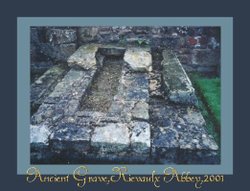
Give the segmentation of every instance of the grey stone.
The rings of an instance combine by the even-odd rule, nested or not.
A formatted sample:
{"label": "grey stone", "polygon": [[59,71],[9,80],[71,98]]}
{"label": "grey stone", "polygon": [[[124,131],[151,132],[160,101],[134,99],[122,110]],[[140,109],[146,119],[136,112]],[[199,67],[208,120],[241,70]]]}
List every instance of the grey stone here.
{"label": "grey stone", "polygon": [[48,70],[38,79],[31,85],[30,96],[31,107],[36,108],[40,105],[41,105],[48,95],[52,92],[58,81],[62,78],[64,74],[67,70],[62,65],[58,65],[53,67]]}
{"label": "grey stone", "polygon": [[149,108],[148,103],[141,101],[140,101],[136,103],[132,111],[132,114],[133,118],[137,119],[148,120],[149,120],[149,114],[148,110]]}
{"label": "grey stone", "polygon": [[193,109],[187,109],[187,114],[183,116],[183,120],[184,118],[188,123],[200,126],[204,126],[205,125],[205,121],[201,113]]}
{"label": "grey stone", "polygon": [[47,125],[43,124],[41,125],[30,125],[30,143],[37,144],[41,143],[42,144],[47,145],[49,140],[49,136],[51,135],[51,131],[48,127]]}
{"label": "grey stone", "polygon": [[125,73],[127,74],[123,74],[121,81],[121,82],[125,87],[129,87],[137,89],[143,89],[147,90],[149,85],[148,78],[149,78],[147,73]]}
{"label": "grey stone", "polygon": [[77,30],[70,29],[66,29],[52,28],[48,28],[46,32],[46,37],[48,41],[49,42],[53,44],[62,44],[75,42],[77,38],[76,31]]}
{"label": "grey stone", "polygon": [[178,130],[180,138],[179,139],[179,146],[181,149],[194,150],[203,150],[201,149],[210,150],[215,150],[215,151],[219,149],[218,146],[211,136],[210,137],[206,131],[203,126],[201,127],[193,125],[188,125],[190,126],[186,127],[181,126]]}
{"label": "grey stone", "polygon": [[151,139],[150,126],[147,122],[132,122],[131,126],[132,130],[131,137],[131,146],[132,150],[133,150],[138,153],[145,153],[149,154],[150,150],[151,142],[150,137]]}
{"label": "grey stone", "polygon": [[58,50],[57,59],[55,59],[60,61],[61,60],[66,62],[69,57],[76,51],[76,47],[77,47],[75,43],[72,43],[68,44],[60,44]]}
{"label": "grey stone", "polygon": [[89,42],[91,42],[98,39],[98,34],[99,30],[98,27],[81,27],[80,29],[79,27],[78,34],[79,32],[80,41],[84,43]]}
{"label": "grey stone", "polygon": [[178,132],[174,129],[170,127],[157,127],[155,128],[159,128],[160,131],[157,134],[153,139],[153,146],[156,147],[161,148],[159,147],[166,148],[177,148],[179,147],[179,143],[178,141],[179,137]]}
{"label": "grey stone", "polygon": [[178,156],[175,161],[176,161],[177,164],[220,164],[220,160],[217,152],[216,151],[206,150],[179,150],[178,152]]}
{"label": "grey stone", "polygon": [[125,69],[123,69],[122,76],[120,81],[120,85],[118,87],[118,92],[116,96],[114,98],[115,101],[146,101],[146,103],[149,99],[148,84],[148,74],[136,73],[125,74]]}
{"label": "grey stone", "polygon": [[114,101],[113,101],[108,111],[107,116],[112,117],[120,118],[118,119],[121,121],[126,122],[130,122],[132,119],[132,113],[131,113],[133,108],[135,104],[135,102],[134,101],[116,100]]}
{"label": "grey stone", "polygon": [[57,140],[60,141],[68,141],[72,142],[79,141],[84,141],[89,142],[90,140],[90,135],[92,130],[88,127],[86,126],[79,126],[78,124],[70,123],[60,123],[57,129],[57,130],[54,131],[50,139],[51,139],[51,141]]}
{"label": "grey stone", "polygon": [[64,115],[74,115],[75,113],[78,109],[80,105],[80,100],[75,100],[73,99],[69,101],[65,109],[64,110]]}
{"label": "grey stone", "polygon": [[155,147],[157,148],[152,148],[152,156],[154,160],[154,163],[161,164],[177,164],[178,158],[179,158],[178,155],[178,149],[174,148],[171,149],[167,148],[159,147]]}
{"label": "grey stone", "polygon": [[116,123],[117,124],[112,123],[110,124],[105,125],[107,126],[100,127],[96,127],[94,130],[94,132],[91,139],[91,145],[100,149],[100,153],[102,151],[115,152],[119,152],[125,150],[123,149],[128,149],[130,141],[129,138],[129,130],[126,124]]}
{"label": "grey stone", "polygon": [[86,124],[85,126],[74,123],[67,122],[68,118],[67,120],[63,119],[58,126],[58,127],[53,133],[50,139],[50,147],[53,152],[59,154],[57,153],[62,153],[66,151],[71,153],[71,157],[69,158],[74,158],[72,155],[79,154],[78,159],[83,154],[87,154],[90,148],[90,139],[91,131],[92,131]]}
{"label": "grey stone", "polygon": [[153,122],[152,137],[152,147],[169,149],[204,150],[217,151],[219,148],[213,138],[207,132],[205,128],[205,123],[204,119],[199,111],[194,107],[173,104],[171,105],[162,101],[157,102],[152,102],[150,110],[151,114],[151,121]]}
{"label": "grey stone", "polygon": [[76,44],[75,43],[63,44],[57,44],[53,45],[49,43],[40,43],[38,47],[40,53],[46,56],[46,59],[52,60],[58,62],[66,62],[70,55],[71,55],[75,52],[76,48]]}
{"label": "grey stone", "polygon": [[136,48],[128,48],[125,53],[124,58],[124,62],[125,60],[134,71],[140,71],[144,72],[147,71],[151,71],[152,69],[152,57],[150,53],[142,49]]}
{"label": "grey stone", "polygon": [[166,93],[168,94],[168,98],[172,101],[178,103],[190,104],[197,105],[197,99],[195,93],[195,91],[189,78],[180,63],[178,59],[172,54],[169,51],[165,50],[163,52],[163,58],[164,58],[162,62],[163,70],[163,79]]}
{"label": "grey stone", "polygon": [[150,32],[151,28],[147,26],[134,26],[133,29],[134,33],[139,34],[146,34]]}
{"label": "grey stone", "polygon": [[77,65],[85,69],[96,68],[96,62],[97,64],[96,57],[96,53],[98,49],[98,45],[92,44],[87,44],[89,45],[84,45],[78,48],[78,49],[74,54],[69,57],[68,62],[69,66],[73,65]]}
{"label": "grey stone", "polygon": [[[41,124],[41,123],[46,121],[47,120],[51,120],[53,117],[55,109],[55,105],[53,104],[48,104],[44,103],[38,108],[37,112],[34,113],[31,118],[31,124],[35,125],[37,124]],[[56,114],[57,116],[60,115],[61,117],[62,113],[58,113]]]}

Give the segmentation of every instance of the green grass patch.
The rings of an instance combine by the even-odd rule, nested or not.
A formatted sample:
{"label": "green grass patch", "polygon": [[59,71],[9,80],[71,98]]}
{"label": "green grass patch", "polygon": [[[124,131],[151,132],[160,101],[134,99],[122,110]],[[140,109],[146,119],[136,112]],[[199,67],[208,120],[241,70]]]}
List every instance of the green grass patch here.
{"label": "green grass patch", "polygon": [[214,137],[218,144],[220,141],[220,125],[221,117],[220,113],[221,109],[220,99],[221,95],[221,87],[220,78],[216,77],[210,77],[195,73],[189,74],[189,75],[196,90],[196,93],[198,97],[199,102],[198,106],[202,113],[206,121],[206,126],[209,133],[210,134]]}
{"label": "green grass patch", "polygon": [[196,82],[199,89],[202,95],[207,103],[207,106],[208,108],[214,116],[217,124],[218,123],[219,124],[221,119],[220,112],[220,79],[216,78],[212,79],[198,79]]}

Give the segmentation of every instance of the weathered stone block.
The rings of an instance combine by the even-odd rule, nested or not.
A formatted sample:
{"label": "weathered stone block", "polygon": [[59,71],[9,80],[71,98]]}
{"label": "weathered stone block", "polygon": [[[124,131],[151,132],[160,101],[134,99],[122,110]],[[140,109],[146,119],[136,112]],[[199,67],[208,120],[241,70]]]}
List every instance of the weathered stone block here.
{"label": "weathered stone block", "polygon": [[48,126],[44,124],[40,125],[30,125],[30,143],[35,144],[39,144],[48,145],[49,137],[51,134],[52,133]]}
{"label": "weathered stone block", "polygon": [[121,82],[125,87],[129,87],[137,89],[148,89],[149,83],[148,78],[149,78],[147,73],[127,73],[122,76]]}
{"label": "weathered stone block", "polygon": [[134,108],[132,110],[132,116],[134,119],[149,120],[149,114],[148,109],[149,111],[149,107],[148,103],[141,101],[137,102],[136,101]]}
{"label": "weathered stone block", "polygon": [[192,104],[197,105],[197,99],[195,93],[195,91],[190,80],[179,61],[175,56],[168,51],[164,50],[163,53],[163,58],[164,58],[162,62],[163,70],[163,80],[165,88],[165,90],[168,96],[169,100],[170,100],[177,103]]}
{"label": "weathered stone block", "polygon": [[156,129],[155,132],[153,140],[153,146],[159,148],[163,147],[164,148],[178,148],[179,146],[178,138],[179,138],[178,132],[173,128],[167,127],[156,127],[159,128],[158,134]]}
{"label": "weathered stone block", "polygon": [[105,125],[107,126],[100,127],[96,127],[92,136],[91,141],[91,145],[98,148],[100,152],[119,152],[128,149],[130,143],[129,136],[129,130],[126,124],[116,123],[112,123],[110,124]]}
{"label": "weathered stone block", "polygon": [[38,79],[31,85],[30,95],[30,101],[32,109],[33,110],[35,111],[37,107],[39,107],[50,93],[52,92],[54,88],[57,84],[58,80],[60,80],[63,76],[63,75],[66,71],[65,67],[61,66],[63,65],[58,65],[53,67],[48,70]]}
{"label": "weathered stone block", "polygon": [[97,64],[96,57],[96,53],[98,49],[98,46],[93,44],[88,44],[90,45],[84,45],[78,48],[78,49],[74,54],[69,57],[68,62],[69,66],[75,64],[85,69],[96,68],[96,62]]}
{"label": "weathered stone block", "polygon": [[74,151],[76,151],[80,153],[85,153],[89,150],[90,146],[90,135],[92,130],[87,126],[81,126],[77,124],[71,123],[65,123],[63,121],[53,133],[50,139],[50,143],[51,149],[55,152],[61,152],[65,150]]}
{"label": "weathered stone block", "polygon": [[77,38],[76,31],[77,30],[70,29],[66,29],[52,28],[48,28],[46,32],[46,35],[47,41],[53,44],[62,44],[75,42]]}
{"label": "weathered stone block", "polygon": [[49,43],[40,43],[38,48],[41,53],[46,56],[46,59],[48,59],[48,58],[54,61],[59,61],[66,62],[69,56],[73,54],[74,53],[76,49],[76,45],[75,43],[63,44],[57,44],[53,45]]}
{"label": "weathered stone block", "polygon": [[150,53],[142,49],[136,48],[130,48],[126,50],[124,57],[124,59],[134,71],[141,71],[143,72],[148,71],[152,71],[152,57]]}

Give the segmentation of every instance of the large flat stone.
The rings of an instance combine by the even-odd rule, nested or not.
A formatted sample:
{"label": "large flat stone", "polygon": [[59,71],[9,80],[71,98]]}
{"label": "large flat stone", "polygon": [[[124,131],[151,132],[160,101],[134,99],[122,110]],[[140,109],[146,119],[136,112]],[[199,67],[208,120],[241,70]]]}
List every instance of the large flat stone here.
{"label": "large flat stone", "polygon": [[125,100],[126,101],[144,101],[148,102],[149,98],[148,83],[149,85],[148,78],[148,74],[146,73],[128,73],[124,72],[127,70],[123,69],[122,75],[121,77],[120,84],[118,87],[118,91],[117,95],[114,96],[114,100],[117,101]]}
{"label": "large flat stone", "polygon": [[50,147],[53,151],[54,152],[59,153],[68,150],[68,152],[79,152],[79,154],[82,154],[87,152],[90,148],[90,137],[92,129],[87,125],[80,125],[76,123],[72,123],[63,121],[58,125],[58,127],[53,133],[50,139]]}
{"label": "large flat stone", "polygon": [[148,106],[149,95],[148,86],[149,85],[148,78],[148,73],[140,73],[134,72],[130,73],[128,72],[126,67],[124,66],[122,71],[122,75],[120,81],[120,83],[118,87],[118,91],[114,98],[110,108],[109,107],[108,114],[110,116],[116,116],[120,117],[120,120],[124,122],[130,122],[132,119],[147,120],[149,119]]}
{"label": "large flat stone", "polygon": [[45,103],[56,103],[60,100],[62,100],[66,98],[73,99],[73,98],[79,100],[80,97],[84,94],[86,90],[89,86],[96,71],[97,70],[91,70],[85,71],[81,70],[71,69],[65,76],[62,80],[62,81],[58,83],[54,90],[48,97],[45,101]]}
{"label": "large flat stone", "polygon": [[132,117],[135,119],[145,120],[149,120],[149,111],[148,113],[149,108],[148,103],[147,103],[143,101],[138,101],[140,102],[136,102],[134,108],[132,110]]}
{"label": "large flat stone", "polygon": [[112,123],[110,124],[105,125],[107,126],[100,127],[96,127],[92,136],[91,141],[91,145],[100,149],[99,152],[119,152],[128,149],[130,143],[129,134],[129,130],[126,124],[116,123]]}
{"label": "large flat stone", "polygon": [[138,48],[128,48],[125,53],[124,56],[124,61],[127,62],[132,69],[132,70],[137,71],[145,72],[148,71],[152,71],[152,57],[150,53],[142,49]]}
{"label": "large flat stone", "polygon": [[179,61],[176,57],[168,51],[164,49],[163,54],[163,58],[164,58],[162,62],[163,70],[163,80],[165,88],[165,90],[168,96],[169,100],[170,100],[177,103],[192,104],[196,105],[197,103],[197,99],[195,93],[195,89],[194,89],[190,80]]}
{"label": "large flat stone", "polygon": [[30,125],[30,143],[35,144],[42,144],[47,145],[48,143],[50,134],[52,133],[50,128],[46,125],[44,124],[42,125]]}
{"label": "large flat stone", "polygon": [[96,68],[97,61],[96,60],[96,53],[98,50],[98,45],[93,44],[89,44],[87,45],[83,45],[80,47],[78,49],[74,54],[69,57],[68,62],[69,66],[73,65],[77,65],[85,69]]}

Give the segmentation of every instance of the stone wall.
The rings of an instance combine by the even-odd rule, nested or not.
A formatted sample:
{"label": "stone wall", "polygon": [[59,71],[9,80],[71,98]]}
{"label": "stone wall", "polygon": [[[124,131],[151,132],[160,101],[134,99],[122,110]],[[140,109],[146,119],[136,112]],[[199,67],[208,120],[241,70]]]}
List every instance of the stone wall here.
{"label": "stone wall", "polygon": [[65,62],[72,53],[81,45],[89,43],[116,44],[123,46],[137,46],[141,47],[146,46],[150,46],[152,50],[161,50],[165,48],[171,48],[177,55],[186,71],[195,71],[209,73],[215,73],[219,74],[220,62],[220,27],[171,27],[127,26],[118,27],[104,26],[100,27],[94,26],[89,26],[87,27],[31,27],[31,60],[32,68],[39,69],[43,69],[49,67],[54,63]]}

